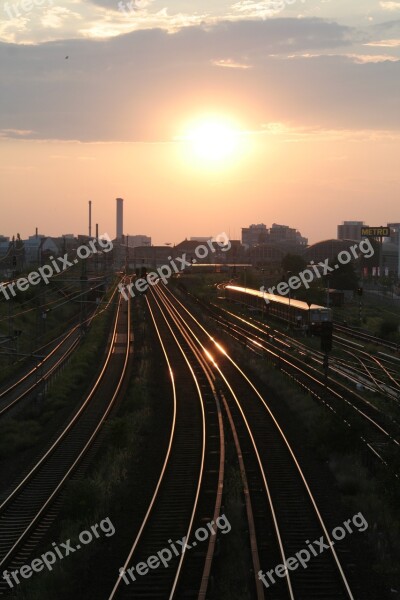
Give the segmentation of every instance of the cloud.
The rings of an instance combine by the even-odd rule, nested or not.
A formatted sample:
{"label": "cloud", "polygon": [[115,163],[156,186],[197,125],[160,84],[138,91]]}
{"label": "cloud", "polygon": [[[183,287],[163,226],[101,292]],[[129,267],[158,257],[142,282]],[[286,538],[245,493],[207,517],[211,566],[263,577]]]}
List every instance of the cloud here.
{"label": "cloud", "polygon": [[264,19],[272,17],[281,12],[291,8],[293,4],[297,11],[299,3],[305,4],[306,0],[248,0],[240,0],[231,6],[233,14],[238,14],[243,18],[260,18]]}
{"label": "cloud", "polygon": [[240,0],[240,1],[232,5],[232,10],[234,14],[237,13],[241,15],[241,17],[248,18],[260,18],[264,19],[275,15],[283,10],[286,2],[278,0],[255,1],[251,0]]}
{"label": "cloud", "polygon": [[6,129],[0,129],[0,138],[12,139],[27,138],[32,137],[35,133],[35,132],[31,130],[15,129],[10,128]]}
{"label": "cloud", "polygon": [[[145,11],[150,7],[154,0],[131,0],[130,4],[129,9],[132,13],[137,13]],[[118,4],[118,0],[90,0],[94,4],[115,11],[119,11]],[[123,0],[123,4],[127,7],[129,0]]]}
{"label": "cloud", "polygon": [[183,120],[194,118],[203,111],[221,113],[239,118],[247,130],[260,130],[260,123],[284,122],[328,129],[400,129],[400,65],[395,56],[357,52],[353,48],[361,38],[356,30],[319,19],[277,19],[262,21],[240,21],[185,27],[172,34],[160,29],[143,30],[107,39],[74,39],[31,46],[0,43],[0,129],[26,131],[26,138],[92,141],[169,141],[177,135]]}
{"label": "cloud", "polygon": [[396,11],[400,10],[400,2],[394,1],[380,1],[380,5],[382,9],[390,11]]}
{"label": "cloud", "polygon": [[400,47],[400,39],[386,39],[388,40],[372,41],[364,44],[365,46],[376,47],[380,47],[393,48]]}
{"label": "cloud", "polygon": [[317,141],[340,141],[363,142],[372,141],[376,142],[381,141],[393,141],[400,142],[400,131],[361,129],[357,130],[344,128],[340,129],[326,129],[322,127],[318,128],[314,127],[294,126],[289,123],[278,122],[274,123],[263,123],[260,130],[256,133],[263,135],[273,136],[287,142],[303,142],[308,140]]}
{"label": "cloud", "polygon": [[396,19],[396,20],[385,21],[385,22],[377,24],[374,27],[375,30],[380,31],[398,31],[400,34],[400,19]]}
{"label": "cloud", "polygon": [[57,7],[50,8],[46,10],[44,16],[40,18],[41,24],[44,28],[56,29],[60,29],[65,26],[66,22],[71,19],[76,20],[81,20],[82,16],[78,13],[72,11],[66,8],[59,6],[55,6]]}
{"label": "cloud", "polygon": [[253,67],[250,65],[237,62],[231,59],[221,59],[219,60],[213,60],[212,63],[214,66],[227,68],[242,69],[248,69]]}
{"label": "cloud", "polygon": [[400,61],[400,57],[384,54],[386,55],[377,55],[379,54],[369,55],[357,53],[348,53],[336,54],[328,53],[322,54],[314,53],[305,53],[303,54],[295,54],[289,55],[285,58],[292,59],[304,59],[302,58],[310,59],[326,57],[335,57],[340,60],[341,59],[348,59],[355,62],[359,64],[374,63],[378,63],[387,61],[391,62],[395,62]]}
{"label": "cloud", "polygon": [[355,60],[358,64],[373,63],[377,63],[389,61],[390,62],[400,62],[400,58],[392,55],[375,55],[353,54],[347,54],[348,57]]}

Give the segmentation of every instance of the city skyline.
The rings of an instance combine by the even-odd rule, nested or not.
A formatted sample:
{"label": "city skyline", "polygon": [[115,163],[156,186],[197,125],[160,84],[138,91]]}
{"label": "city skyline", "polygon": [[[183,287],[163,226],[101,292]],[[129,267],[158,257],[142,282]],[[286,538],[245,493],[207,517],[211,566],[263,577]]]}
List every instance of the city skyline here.
{"label": "city skyline", "polygon": [[[23,237],[31,233],[34,226],[58,236],[65,231],[82,231],[88,198],[96,205],[96,220],[103,229],[113,221],[113,197],[126,197],[126,221],[129,231],[149,231],[156,243],[184,239],[193,220],[200,235],[228,229],[236,239],[243,224],[268,220],[290,224],[306,234],[311,243],[335,236],[335,227],[340,221],[360,218],[373,225],[399,220],[398,203],[400,188],[397,174],[400,145],[400,2],[367,1],[361,6],[340,2],[277,2],[195,3],[189,8],[175,0],[163,12],[161,1],[137,2],[135,13],[125,16],[111,0],[88,3],[76,0],[72,7],[62,3],[49,7],[32,4],[20,19],[6,18],[0,25],[1,86],[0,115],[0,192],[4,209],[2,233],[16,231],[17,223]],[[90,21],[96,13],[97,27]]]}
{"label": "city skyline", "polygon": [[[51,232],[43,231],[38,227],[24,235],[18,229],[14,232],[0,232],[0,241],[9,240],[20,235],[21,239],[31,239],[35,237],[54,238],[72,237],[76,238],[81,237],[95,237],[95,223],[92,224],[92,233],[89,235],[87,222],[86,228],[78,231],[66,232],[59,234],[54,234]],[[209,239],[216,235],[215,232],[203,232],[198,235],[192,235],[193,232],[187,232],[180,240],[154,242],[151,231],[143,232],[133,231],[130,233],[124,226],[123,237],[127,236],[130,240],[134,239],[138,241],[145,238],[150,241],[143,242],[146,245],[174,245],[178,244],[183,240],[194,240],[201,241]],[[302,233],[290,224],[283,224],[271,223],[271,227],[266,225],[267,232],[275,227],[279,228],[281,227],[290,229],[297,232],[299,239],[307,240],[302,245],[309,246],[322,241],[332,239],[361,239],[360,235],[354,236],[339,236],[338,232],[340,228],[358,223],[362,223],[366,227],[370,226],[363,221],[343,221],[333,226],[336,233],[328,238],[320,238],[310,242],[306,235],[302,238]],[[254,223],[249,223],[244,226],[239,228],[237,235],[230,235],[226,232],[229,239],[243,242],[244,230],[254,227],[258,229],[259,225]],[[118,239],[115,222],[110,229],[99,230],[99,235],[106,235],[113,239]],[[269,242],[261,240],[260,244]],[[378,226],[388,226],[382,223]],[[261,225],[266,226],[263,222]]]}

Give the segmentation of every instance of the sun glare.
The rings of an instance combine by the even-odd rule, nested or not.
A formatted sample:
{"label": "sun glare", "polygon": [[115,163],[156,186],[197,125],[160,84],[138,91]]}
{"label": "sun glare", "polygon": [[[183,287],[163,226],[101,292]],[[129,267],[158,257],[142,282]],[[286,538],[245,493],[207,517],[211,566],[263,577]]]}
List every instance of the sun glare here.
{"label": "sun glare", "polygon": [[190,144],[196,156],[204,160],[211,161],[221,161],[234,155],[238,148],[239,144],[239,130],[230,122],[219,119],[201,119],[187,129],[187,133],[184,137]]}

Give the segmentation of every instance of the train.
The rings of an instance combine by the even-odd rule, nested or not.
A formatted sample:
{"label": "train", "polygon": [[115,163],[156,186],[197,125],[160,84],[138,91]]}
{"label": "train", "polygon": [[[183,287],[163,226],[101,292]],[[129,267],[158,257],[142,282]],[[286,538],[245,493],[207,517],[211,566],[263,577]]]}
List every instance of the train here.
{"label": "train", "polygon": [[306,330],[314,334],[321,334],[322,323],[332,323],[332,312],[330,308],[314,304],[309,305],[305,302],[294,299],[267,293],[259,290],[231,285],[225,285],[225,298],[230,301],[243,305],[250,309],[259,312],[267,318],[272,317],[287,323],[296,328]]}

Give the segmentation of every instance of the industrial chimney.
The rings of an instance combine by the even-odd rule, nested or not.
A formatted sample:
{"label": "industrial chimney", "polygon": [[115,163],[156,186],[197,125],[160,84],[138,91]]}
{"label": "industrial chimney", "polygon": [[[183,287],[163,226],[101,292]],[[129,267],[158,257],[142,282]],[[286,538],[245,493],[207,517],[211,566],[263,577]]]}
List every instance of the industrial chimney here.
{"label": "industrial chimney", "polygon": [[123,199],[121,198],[117,198],[116,201],[116,236],[117,240],[122,240],[123,232]]}
{"label": "industrial chimney", "polygon": [[89,237],[91,237],[92,219],[92,203],[89,199]]}

